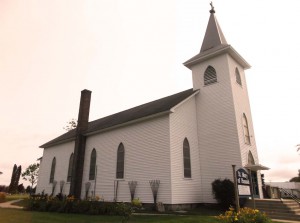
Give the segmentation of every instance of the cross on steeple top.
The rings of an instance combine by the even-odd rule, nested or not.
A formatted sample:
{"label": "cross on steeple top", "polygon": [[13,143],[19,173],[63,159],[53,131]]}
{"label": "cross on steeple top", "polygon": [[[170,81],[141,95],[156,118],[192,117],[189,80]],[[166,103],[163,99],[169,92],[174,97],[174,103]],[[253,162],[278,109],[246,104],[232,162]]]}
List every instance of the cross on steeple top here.
{"label": "cross on steeple top", "polygon": [[213,2],[212,1],[210,2],[211,10],[208,12],[212,13],[215,13],[214,6],[213,7]]}

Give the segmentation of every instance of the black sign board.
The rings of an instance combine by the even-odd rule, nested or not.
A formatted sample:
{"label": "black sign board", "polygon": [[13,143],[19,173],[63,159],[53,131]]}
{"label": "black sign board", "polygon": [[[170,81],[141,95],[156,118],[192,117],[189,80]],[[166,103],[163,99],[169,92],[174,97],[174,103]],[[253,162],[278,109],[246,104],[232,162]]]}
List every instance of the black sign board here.
{"label": "black sign board", "polygon": [[248,172],[245,169],[241,168],[236,171],[236,176],[238,188],[239,196],[251,196],[250,184],[250,180]]}

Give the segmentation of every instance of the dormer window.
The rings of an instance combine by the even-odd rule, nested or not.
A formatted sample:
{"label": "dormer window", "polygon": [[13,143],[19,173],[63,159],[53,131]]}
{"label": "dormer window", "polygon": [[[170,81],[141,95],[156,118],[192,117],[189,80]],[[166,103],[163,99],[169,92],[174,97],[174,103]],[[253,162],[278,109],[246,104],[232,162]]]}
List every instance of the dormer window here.
{"label": "dormer window", "polygon": [[236,78],[236,82],[241,86],[242,86],[242,83],[240,74],[238,68],[236,68],[235,71]]}
{"label": "dormer window", "polygon": [[209,85],[217,82],[217,76],[216,71],[212,66],[208,66],[206,70],[205,69],[204,78],[204,85]]}

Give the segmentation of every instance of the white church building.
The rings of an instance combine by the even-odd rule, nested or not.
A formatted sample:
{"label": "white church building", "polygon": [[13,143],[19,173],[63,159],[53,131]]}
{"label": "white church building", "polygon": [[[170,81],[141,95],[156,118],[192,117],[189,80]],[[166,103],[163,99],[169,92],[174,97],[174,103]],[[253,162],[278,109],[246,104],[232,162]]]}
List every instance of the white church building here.
{"label": "white church building", "polygon": [[228,44],[215,16],[214,8],[212,7],[206,31],[200,51],[197,55],[186,61],[184,65],[192,71],[193,87],[185,91],[169,96],[93,121],[88,121],[91,95],[91,91],[82,90],[77,128],[66,133],[40,146],[44,150],[40,168],[36,193],[59,194],[61,189],[63,194],[71,194],[78,198],[96,195],[100,196],[107,201],[119,201],[130,202],[132,193],[143,203],[153,203],[154,199],[150,182],[159,183],[157,194],[157,201],[170,206],[175,205],[206,203],[215,203],[211,184],[214,180],[227,178],[233,180],[232,164],[241,167],[252,167],[252,176],[254,184],[254,194],[262,199],[261,179],[259,170],[259,164],[246,83],[245,72],[250,66],[246,61],[232,46]]}

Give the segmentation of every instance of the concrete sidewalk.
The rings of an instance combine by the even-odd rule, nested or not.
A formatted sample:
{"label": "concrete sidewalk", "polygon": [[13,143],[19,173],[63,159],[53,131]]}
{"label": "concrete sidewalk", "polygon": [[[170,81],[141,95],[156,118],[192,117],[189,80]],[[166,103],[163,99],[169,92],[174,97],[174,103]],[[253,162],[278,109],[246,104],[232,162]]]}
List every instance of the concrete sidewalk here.
{"label": "concrete sidewalk", "polygon": [[283,220],[281,219],[272,219],[272,221],[277,222],[291,223],[299,223],[299,221]]}
{"label": "concrete sidewalk", "polygon": [[22,209],[24,208],[19,206],[13,205],[12,204],[16,202],[21,201],[21,199],[17,200],[14,200],[2,203],[0,203],[0,208],[11,208],[18,209]]}

